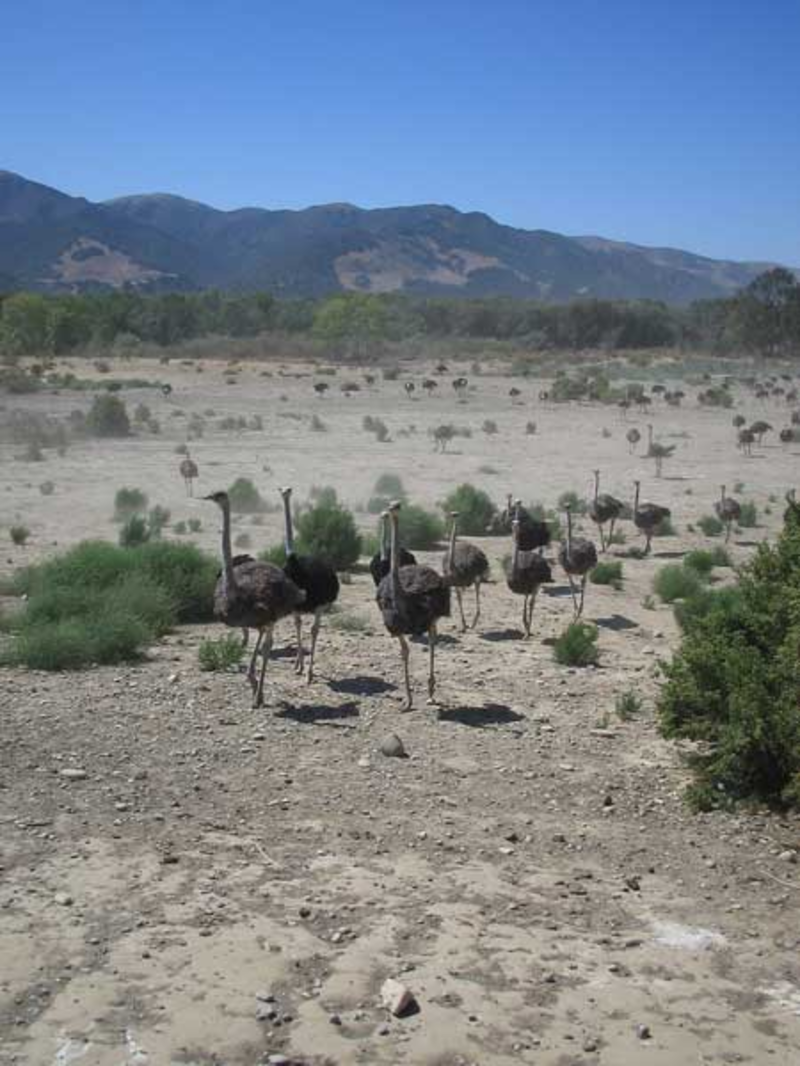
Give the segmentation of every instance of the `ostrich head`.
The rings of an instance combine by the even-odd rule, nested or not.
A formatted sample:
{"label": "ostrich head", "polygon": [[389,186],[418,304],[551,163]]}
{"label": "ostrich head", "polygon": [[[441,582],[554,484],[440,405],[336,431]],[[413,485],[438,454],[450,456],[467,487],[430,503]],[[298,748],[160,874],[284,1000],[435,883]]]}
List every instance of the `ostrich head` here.
{"label": "ostrich head", "polygon": [[291,486],[283,486],[279,488],[279,492],[281,496],[285,499],[290,498],[293,490]]}
{"label": "ostrich head", "polygon": [[387,509],[387,514],[395,514],[400,512],[401,506],[401,501],[395,500],[391,501]]}
{"label": "ostrich head", "polygon": [[227,492],[222,490],[218,490],[204,497],[205,500],[213,502],[223,509],[229,506],[229,497]]}

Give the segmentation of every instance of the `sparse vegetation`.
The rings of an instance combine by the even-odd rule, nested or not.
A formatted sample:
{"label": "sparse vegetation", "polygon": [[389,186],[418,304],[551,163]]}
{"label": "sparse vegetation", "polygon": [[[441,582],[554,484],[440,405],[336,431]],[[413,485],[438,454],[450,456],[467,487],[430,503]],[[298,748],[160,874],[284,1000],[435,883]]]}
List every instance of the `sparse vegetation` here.
{"label": "sparse vegetation", "polygon": [[49,496],[53,494],[55,490],[55,483],[51,480],[46,480],[39,485],[39,491],[42,496]]}
{"label": "sparse vegetation", "polygon": [[655,592],[663,602],[668,603],[688,599],[699,592],[702,586],[701,578],[696,571],[679,564],[670,564],[661,568],[656,574],[653,580],[653,588]]}
{"label": "sparse vegetation", "polygon": [[327,560],[336,570],[346,571],[358,561],[361,553],[361,539],[351,513],[336,502],[318,502],[311,508],[302,512],[297,518],[297,552],[318,556]]}
{"label": "sparse vegetation", "polygon": [[746,501],[741,504],[741,512],[737,523],[740,528],[753,528],[758,526],[758,510],[756,504],[751,501]]}
{"label": "sparse vegetation", "polygon": [[444,523],[438,514],[426,510],[420,506],[412,504],[405,504],[399,513],[399,535],[402,545],[408,549],[425,551],[435,549],[445,535]]}
{"label": "sparse vegetation", "polygon": [[721,535],[724,529],[724,525],[721,520],[714,515],[703,515],[696,523],[704,535],[708,537],[715,537]]}
{"label": "sparse vegetation", "polygon": [[497,512],[496,507],[487,493],[465,482],[457,487],[443,502],[442,507],[446,515],[451,511],[459,511],[459,530],[466,536],[485,536],[489,527]]}
{"label": "sparse vegetation", "polygon": [[151,532],[146,518],[139,514],[133,514],[124,521],[119,534],[119,545],[123,548],[131,548],[141,546],[150,540]]}
{"label": "sparse vegetation", "polygon": [[602,561],[590,572],[589,579],[591,583],[599,585],[609,585],[618,590],[622,588],[623,576],[623,570],[622,563],[618,561]]}
{"label": "sparse vegetation", "polygon": [[103,438],[123,438],[130,435],[130,422],[124,402],[116,396],[109,393],[105,393],[94,397],[91,407],[86,417],[86,428],[91,435]]}
{"label": "sparse vegetation", "polygon": [[207,672],[222,672],[229,671],[237,667],[243,659],[245,651],[242,641],[238,634],[230,633],[216,639],[205,639],[201,641],[198,650],[198,661],[201,670]]}
{"label": "sparse vegetation", "polygon": [[253,482],[248,478],[240,477],[227,489],[232,512],[249,514],[267,510],[267,506]]}
{"label": "sparse vegetation", "polygon": [[362,428],[367,432],[373,433],[377,441],[381,443],[389,442],[390,437],[388,427],[382,419],[368,415],[363,418],[362,424]]}
{"label": "sparse vegetation", "polygon": [[711,550],[698,549],[687,553],[682,564],[702,577],[708,577],[715,567],[731,567],[730,557],[723,547],[718,546]]}
{"label": "sparse vegetation", "polygon": [[584,622],[576,621],[567,626],[556,640],[553,646],[554,657],[557,662],[563,665],[583,667],[596,664],[599,659],[599,651],[597,647],[598,631],[596,626]]}
{"label": "sparse vegetation", "polygon": [[24,524],[14,524],[9,529],[9,535],[12,542],[15,546],[24,546],[30,537],[30,530]]}
{"label": "sparse vegetation", "polygon": [[615,702],[615,712],[618,718],[623,721],[627,721],[635,718],[641,713],[643,706],[641,699],[633,690],[628,690],[618,696]]}
{"label": "sparse vegetation", "polygon": [[133,515],[146,511],[148,500],[147,495],[141,489],[123,487],[116,492],[114,502],[114,521],[124,521]]}
{"label": "sparse vegetation", "polygon": [[576,492],[570,490],[563,492],[558,498],[557,505],[558,511],[564,511],[569,507],[575,515],[585,515],[588,509],[588,504],[586,500],[578,496]]}

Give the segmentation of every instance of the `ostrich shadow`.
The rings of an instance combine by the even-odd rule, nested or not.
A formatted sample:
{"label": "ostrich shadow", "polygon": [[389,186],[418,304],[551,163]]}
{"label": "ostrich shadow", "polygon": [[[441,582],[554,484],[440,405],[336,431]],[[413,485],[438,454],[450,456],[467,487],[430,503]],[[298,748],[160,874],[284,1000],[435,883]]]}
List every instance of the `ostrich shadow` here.
{"label": "ostrich shadow", "polygon": [[543,586],[541,590],[547,597],[558,598],[570,597],[572,593],[569,584],[560,584],[556,585]]}
{"label": "ostrich shadow", "polygon": [[372,696],[395,690],[397,685],[386,681],[382,678],[364,675],[329,681],[327,686],[335,692],[355,696]]}
{"label": "ostrich shadow", "polygon": [[613,631],[622,631],[640,627],[636,621],[619,614],[614,614],[610,616],[594,619],[596,625]]}
{"label": "ostrich shadow", "polygon": [[492,630],[481,632],[479,635],[480,639],[490,642],[501,642],[519,640],[524,639],[524,633],[521,629],[513,628],[508,628],[500,630]]}
{"label": "ostrich shadow", "polygon": [[487,703],[481,706],[464,706],[440,709],[438,713],[438,720],[442,722],[453,722],[474,728],[486,728],[490,726],[511,724],[525,720],[524,715],[513,710],[507,705],[496,703]]}
{"label": "ostrich shadow", "polygon": [[659,481],[680,482],[698,480],[698,478],[690,475],[662,475]]}
{"label": "ostrich shadow", "polygon": [[302,724],[336,724],[345,720],[359,717],[358,703],[351,701],[339,705],[330,704],[313,704],[298,706],[292,705],[282,700],[275,713],[275,717],[285,720],[292,720]]}
{"label": "ostrich shadow", "polygon": [[651,552],[651,557],[654,559],[664,559],[666,560],[681,559],[685,556],[686,552],[679,550],[663,550],[661,551],[655,551]]}
{"label": "ostrich shadow", "polygon": [[[459,641],[457,637],[447,634],[437,633],[436,640],[436,648],[447,647],[458,645]],[[428,640],[426,635],[419,635],[409,637],[411,643],[427,648],[428,644]]]}

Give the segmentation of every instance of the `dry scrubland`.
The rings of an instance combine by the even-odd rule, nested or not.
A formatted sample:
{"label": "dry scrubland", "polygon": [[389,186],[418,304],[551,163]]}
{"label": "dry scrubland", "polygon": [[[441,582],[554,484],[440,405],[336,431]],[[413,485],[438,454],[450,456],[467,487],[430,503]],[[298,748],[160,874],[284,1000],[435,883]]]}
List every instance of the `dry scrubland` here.
{"label": "dry scrubland", "polygon": [[[728,550],[737,563],[779,528],[784,491],[797,481],[798,446],[780,447],[775,432],[747,459],[734,447],[733,411],[698,409],[692,387],[682,410],[654,405],[656,435],[677,448],[657,481],[652,460],[628,453],[625,430],[648,419],[593,405],[544,406],[536,399],[545,382],[472,374],[465,403],[457,403],[447,376],[435,396],[406,396],[403,379],[366,385],[355,370],[317,379],[309,366],[247,365],[226,385],[222,365],[206,361],[204,370],[133,362],[114,374],[170,382],[172,395],[141,388],[122,392],[129,410],[145,401],[161,424],[161,435],[72,444],[62,457],[48,450],[42,462],[16,461],[19,446],[2,443],[2,574],[89,537],[117,538],[112,499],[120,485],[141,487],[178,522],[201,518],[200,547],[218,551],[218,513],[212,505],[185,497],[175,452],[192,414],[215,410],[191,451],[200,468],[196,496],[247,476],[277,505],[277,485],[291,483],[302,500],[315,485],[334,485],[346,506],[363,508],[380,472],[398,473],[412,501],[433,507],[459,482],[472,482],[501,502],[508,490],[551,507],[564,490],[589,496],[592,468],[601,467],[604,490],[629,500],[637,476],[645,498],[670,506],[679,535],[655,541],[650,559],[624,557],[640,537],[624,522],[623,589],[588,585],[586,617],[599,625],[600,668],[580,670],[556,665],[549,644],[572,616],[563,574],[537,604],[531,641],[518,639],[521,603],[506,590],[500,563],[509,542],[487,537],[495,582],[485,590],[482,624],[462,637],[446,622],[438,661],[440,709],[424,706],[424,645],[411,648],[419,709],[403,716],[400,656],[381,626],[368,574],[355,573],[319,637],[317,682],[310,688],[292,674],[292,623],[280,626],[265,710],[254,713],[242,675],[200,673],[196,649],[210,627],[182,627],[157,644],[142,664],[61,675],[1,669],[0,1064],[101,1066],[253,1066],[261,1062],[594,1066],[796,1063],[800,1044],[799,819],[756,813],[691,814],[680,797],[688,777],[677,745],[659,738],[653,714],[659,663],[678,642],[671,608],[649,600],[655,572],[678,553],[716,543],[686,528],[711,511],[722,482],[757,504],[762,524],[733,537]],[[4,397],[3,420],[13,407],[61,415],[90,402],[90,393]],[[379,989],[387,976],[401,979],[417,996],[419,1012],[396,1020],[380,1006]],[[236,522],[257,551],[281,538],[278,513]],[[789,421],[785,404],[757,402],[739,390],[737,411],[780,427]],[[427,430],[445,421],[472,429],[436,455]],[[263,417],[264,430],[222,431],[213,427],[223,416]],[[378,745],[391,730],[402,736],[410,758],[386,758]],[[644,705],[630,720],[615,715],[615,699],[632,689]],[[386,421],[392,442],[380,444],[361,427],[366,414]],[[25,547],[13,547],[5,528],[19,520],[32,530]],[[345,399],[338,386],[359,379],[362,391]],[[332,386],[323,400],[313,395],[315,379]],[[359,526],[372,531],[375,519],[359,510]],[[92,366],[72,360],[78,376],[92,376]],[[479,428],[489,418],[499,429],[489,437]],[[313,413],[328,430],[310,432]],[[412,371],[417,385],[432,367]]]}

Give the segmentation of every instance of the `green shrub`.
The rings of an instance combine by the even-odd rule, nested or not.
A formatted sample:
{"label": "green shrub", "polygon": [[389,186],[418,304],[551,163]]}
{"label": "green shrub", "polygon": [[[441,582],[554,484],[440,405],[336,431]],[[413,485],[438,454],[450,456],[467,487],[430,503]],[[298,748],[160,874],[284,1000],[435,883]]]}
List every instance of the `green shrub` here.
{"label": "green shrub", "polygon": [[150,535],[155,538],[160,537],[162,531],[169,523],[171,518],[171,514],[169,510],[159,505],[155,505],[148,513],[147,518],[147,525]]}
{"label": "green shrub", "polygon": [[337,504],[331,505],[326,503],[317,505],[299,515],[297,522],[297,549],[300,553],[318,556],[325,559],[338,571],[345,571],[357,562],[361,553],[361,540],[352,515],[349,511]]}
{"label": "green shrub", "polygon": [[585,666],[596,664],[599,658],[599,652],[596,644],[598,637],[597,627],[588,623],[577,621],[567,626],[556,640],[553,647],[555,661],[563,665],[576,666]]}
{"label": "green shrub", "polygon": [[384,473],[379,476],[375,483],[373,491],[378,496],[382,496],[386,497],[390,500],[406,500],[406,493],[402,481],[399,475],[392,473]]}
{"label": "green shrub", "polygon": [[655,528],[653,532],[653,537],[669,537],[677,535],[677,530],[670,517],[664,517]]}
{"label": "green shrub", "polygon": [[9,529],[9,533],[12,543],[17,546],[24,546],[30,536],[30,530],[25,526],[21,524],[14,524]]}
{"label": "green shrub", "polygon": [[202,528],[202,521],[198,518],[190,518],[187,523],[189,531],[193,533],[199,533]]}
{"label": "green shrub", "polygon": [[242,532],[237,535],[234,541],[234,545],[236,548],[247,549],[251,547],[252,541],[250,535],[246,532]]}
{"label": "green shrub", "polygon": [[451,493],[445,500],[442,506],[446,515],[451,511],[458,511],[460,515],[459,522],[459,531],[466,536],[485,536],[489,527],[497,512],[496,508],[487,493],[465,482]]}
{"label": "green shrub", "polygon": [[586,500],[578,496],[576,492],[570,490],[562,493],[558,498],[557,505],[559,511],[564,511],[569,507],[575,515],[584,515],[588,509],[588,505]]}
{"label": "green shrub", "polygon": [[624,721],[630,720],[636,717],[642,710],[642,702],[639,696],[633,690],[629,690],[619,695],[615,702],[615,712],[620,719]]}
{"label": "green shrub", "polygon": [[741,503],[741,512],[737,523],[740,528],[755,528],[758,524],[758,513],[756,504],[751,501]]}
{"label": "green shrub", "polygon": [[173,534],[181,536],[187,534],[187,525],[185,521],[181,520],[173,524]]}
{"label": "green shrub", "polygon": [[88,432],[94,436],[104,438],[122,438],[130,435],[130,423],[124,402],[116,396],[108,393],[96,396],[86,417],[86,427]]}
{"label": "green shrub", "polygon": [[116,492],[114,503],[115,521],[123,521],[132,515],[143,512],[147,509],[148,499],[147,494],[136,488],[127,488],[123,487]]}
{"label": "green shrub", "polygon": [[282,568],[286,562],[286,554],[285,547],[282,543],[269,547],[258,554],[258,559],[262,561],[271,563]]}
{"label": "green shrub", "polygon": [[707,808],[752,798],[783,805],[800,805],[800,707],[797,696],[800,679],[797,651],[800,641],[800,515],[789,509],[783,530],[775,546],[761,545],[754,559],[741,570],[737,587],[704,594],[702,608],[683,616],[684,638],[671,663],[664,665],[666,680],[658,704],[662,731],[668,736],[689,738],[703,745],[691,761],[696,778],[689,797],[696,806]]}
{"label": "green shrub", "polygon": [[240,476],[228,489],[228,494],[232,512],[237,513],[249,513],[262,512],[267,509],[265,502],[251,480]]}
{"label": "green shrub", "polygon": [[597,565],[590,573],[589,578],[592,583],[599,585],[609,585],[618,590],[622,588],[623,574],[622,563],[618,561],[601,561]]}
{"label": "green shrub", "polygon": [[718,536],[724,531],[724,526],[720,519],[713,515],[705,515],[698,520],[697,525],[705,536],[710,537]]}
{"label": "green shrub", "polygon": [[445,536],[445,526],[439,515],[414,504],[407,504],[402,507],[399,516],[399,538],[402,546],[411,550],[429,551],[435,549]]}
{"label": "green shrub", "polygon": [[720,566],[731,566],[731,560],[724,548],[718,546],[711,550],[700,549],[689,552],[684,558],[683,565],[703,577],[708,577],[714,568]]}
{"label": "green shrub", "polygon": [[52,480],[48,480],[41,483],[39,487],[40,494],[44,496],[49,496],[53,494],[55,490],[55,485]]}
{"label": "green shrub", "polygon": [[316,505],[324,507],[337,507],[339,503],[337,491],[333,486],[319,486],[313,485],[309,492],[309,500]]}
{"label": "green shrub", "polygon": [[209,672],[229,671],[240,663],[244,657],[245,649],[241,639],[237,634],[230,633],[216,640],[204,639],[200,644],[198,650],[198,659],[201,670]]}
{"label": "green shrub", "polygon": [[119,536],[119,543],[122,548],[132,548],[146,543],[151,538],[151,531],[148,525],[146,518],[137,514],[133,514],[123,524]]}
{"label": "green shrub", "polygon": [[739,597],[738,587],[733,586],[714,588],[703,587],[684,601],[677,601],[674,606],[674,615],[680,627],[685,633],[697,619],[704,617],[712,611],[720,610],[727,611]]}
{"label": "green shrub", "polygon": [[653,589],[663,602],[670,603],[680,599],[684,600],[689,598],[701,589],[701,580],[696,571],[677,564],[670,564],[663,567],[658,571],[653,580]]}

